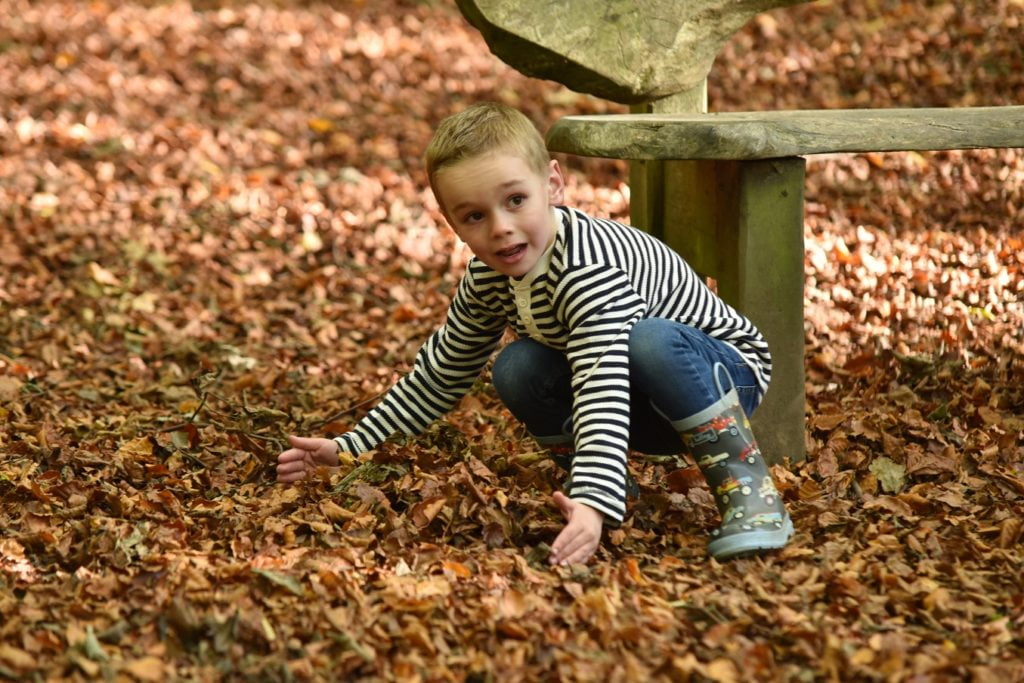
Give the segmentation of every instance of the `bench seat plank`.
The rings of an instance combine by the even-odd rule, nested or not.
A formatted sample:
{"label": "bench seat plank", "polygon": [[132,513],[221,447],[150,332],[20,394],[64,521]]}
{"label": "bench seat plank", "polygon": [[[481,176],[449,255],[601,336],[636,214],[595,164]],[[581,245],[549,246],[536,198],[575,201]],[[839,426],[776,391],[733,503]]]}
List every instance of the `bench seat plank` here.
{"label": "bench seat plank", "polygon": [[630,114],[562,117],[549,131],[546,141],[550,150],[584,156],[638,160],[752,160],[840,152],[866,152],[1024,147],[1024,105],[968,108],[903,108],[881,109],[804,110],[694,114]]}

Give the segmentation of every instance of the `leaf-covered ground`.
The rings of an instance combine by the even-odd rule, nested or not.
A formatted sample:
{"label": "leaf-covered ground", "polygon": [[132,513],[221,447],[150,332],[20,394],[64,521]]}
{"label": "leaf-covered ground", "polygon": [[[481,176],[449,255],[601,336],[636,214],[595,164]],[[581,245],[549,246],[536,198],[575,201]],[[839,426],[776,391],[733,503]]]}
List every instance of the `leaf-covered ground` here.
{"label": "leaf-covered ground", "polygon": [[[241,680],[333,679],[464,680],[1024,680],[1024,465],[1024,154],[1022,150],[841,156],[809,159],[807,197],[808,460],[777,473],[798,530],[792,545],[773,556],[718,564],[703,549],[715,512],[710,495],[679,462],[631,462],[644,494],[589,566],[550,569],[543,560],[560,524],[548,499],[561,480],[482,381],[456,411],[420,439],[392,442],[300,488],[277,486],[270,469],[286,433],[323,434],[347,429],[403,370],[444,311],[467,255],[447,231],[425,184],[419,156],[436,121],[469,101],[498,98],[526,110],[543,129],[561,115],[622,110],[519,75],[497,62],[448,2],[159,3],[0,0],[0,677],[32,679]],[[1024,95],[1024,4],[836,0],[763,15],[730,41],[711,74],[712,110],[887,106],[974,106],[1019,103]],[[622,162],[569,159],[571,202],[602,215],[629,216]]]}

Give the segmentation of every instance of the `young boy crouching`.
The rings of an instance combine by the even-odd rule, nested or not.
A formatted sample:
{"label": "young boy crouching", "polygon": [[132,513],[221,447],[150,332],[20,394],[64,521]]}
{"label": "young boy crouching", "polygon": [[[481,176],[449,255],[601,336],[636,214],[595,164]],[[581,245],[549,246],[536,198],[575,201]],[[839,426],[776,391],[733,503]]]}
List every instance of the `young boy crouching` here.
{"label": "young boy crouching", "polygon": [[709,554],[719,559],[784,547],[794,530],[747,420],[759,403],[770,381],[771,361],[766,341],[752,323],[715,295],[677,253],[643,231],[563,206],[564,180],[557,161],[551,160],[540,134],[522,113],[497,103],[482,103],[447,118],[439,125],[425,154],[430,183],[445,218],[474,254],[449,308],[447,320],[420,348],[412,368],[351,431],[334,439],[289,437],[291,447],[278,456],[278,481],[297,482],[319,465],[337,465],[339,449],[355,455],[373,448],[397,431],[414,436],[450,410],[471,387],[509,325],[519,337],[497,356],[491,373],[498,395],[539,444],[571,472],[567,492],[553,495],[567,522],[551,546],[551,564],[586,562],[598,547],[603,525],[617,526],[625,516],[627,491],[634,486],[626,468],[627,449],[654,454],[690,453],[707,479],[723,519],[709,541]]}

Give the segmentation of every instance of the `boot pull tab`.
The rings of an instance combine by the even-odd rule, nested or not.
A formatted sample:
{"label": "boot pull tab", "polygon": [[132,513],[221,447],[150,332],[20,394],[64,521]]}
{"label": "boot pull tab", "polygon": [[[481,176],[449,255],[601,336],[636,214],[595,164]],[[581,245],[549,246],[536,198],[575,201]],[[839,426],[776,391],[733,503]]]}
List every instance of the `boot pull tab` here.
{"label": "boot pull tab", "polygon": [[[723,399],[736,388],[731,376],[723,363],[719,361],[716,361],[713,366],[713,373],[716,386],[719,392],[719,398]],[[720,370],[724,373],[725,378],[728,383],[729,387],[728,391],[724,389],[721,379]]]}

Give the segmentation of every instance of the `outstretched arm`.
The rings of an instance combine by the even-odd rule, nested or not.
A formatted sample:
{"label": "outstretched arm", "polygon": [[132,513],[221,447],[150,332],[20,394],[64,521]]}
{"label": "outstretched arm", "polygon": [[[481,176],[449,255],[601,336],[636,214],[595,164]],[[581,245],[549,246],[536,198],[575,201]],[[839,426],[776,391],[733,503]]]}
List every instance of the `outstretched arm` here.
{"label": "outstretched arm", "polygon": [[445,324],[431,335],[417,353],[412,370],[391,387],[380,402],[350,431],[336,439],[342,451],[359,454],[375,447],[395,433],[418,435],[432,422],[447,413],[471,388],[500,340],[507,323],[498,293],[508,289],[507,278],[490,272],[474,273],[472,261],[470,269],[460,282],[459,287],[451,304]]}

